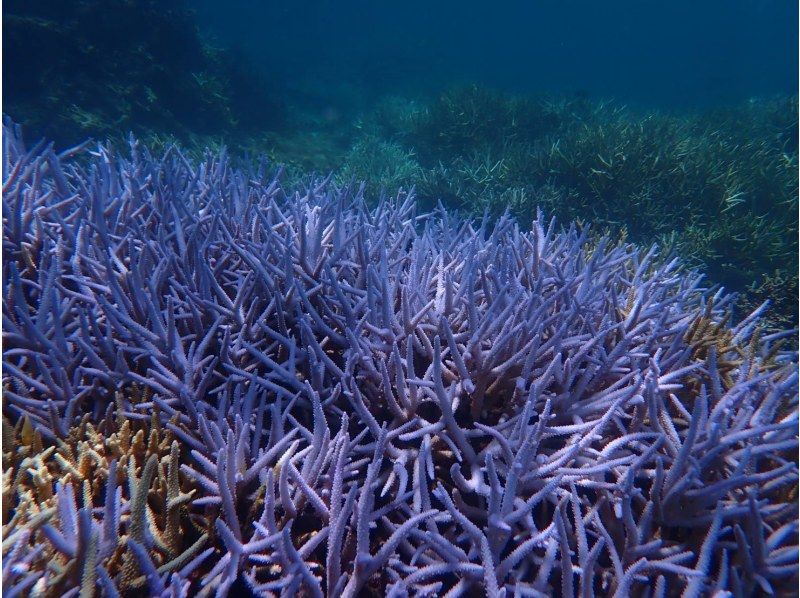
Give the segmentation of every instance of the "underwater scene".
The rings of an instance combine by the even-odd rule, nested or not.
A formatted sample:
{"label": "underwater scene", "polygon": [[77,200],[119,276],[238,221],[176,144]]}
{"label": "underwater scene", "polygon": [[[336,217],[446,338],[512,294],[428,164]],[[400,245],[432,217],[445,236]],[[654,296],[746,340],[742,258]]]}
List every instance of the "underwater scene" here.
{"label": "underwater scene", "polygon": [[320,0],[7,0],[3,5],[2,102],[2,592],[6,596],[90,597],[716,597],[798,596],[800,552],[798,477],[798,4],[781,0],[636,1]]}

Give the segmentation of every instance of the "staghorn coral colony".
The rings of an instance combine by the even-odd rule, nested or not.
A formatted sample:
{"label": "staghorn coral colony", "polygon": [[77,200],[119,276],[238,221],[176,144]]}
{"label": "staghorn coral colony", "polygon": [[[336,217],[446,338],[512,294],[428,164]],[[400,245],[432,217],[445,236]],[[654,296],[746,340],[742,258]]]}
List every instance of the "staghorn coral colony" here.
{"label": "staghorn coral colony", "polygon": [[[473,86],[446,92],[437,98],[415,104],[398,99],[384,103],[367,118],[363,129],[381,139],[396,139],[392,153],[377,144],[368,160],[356,151],[346,155],[344,171],[361,173],[373,190],[393,180],[385,175],[392,172],[406,188],[415,183],[419,201],[438,202],[478,216],[485,210],[498,216],[508,210],[527,224],[540,208],[563,223],[581,219],[615,231],[623,230],[634,243],[674,248],[685,263],[700,268],[712,281],[740,294],[738,309],[754,309],[767,298],[773,305],[763,321],[773,332],[797,326],[798,216],[798,126],[797,97],[762,98],[729,107],[675,114],[631,108],[578,96],[513,96]],[[392,170],[374,168],[378,156],[392,157],[397,164]]]}
{"label": "staghorn coral colony", "polygon": [[368,207],[361,192],[320,180],[291,192],[265,166],[237,169],[220,153],[193,164],[175,147],[156,157],[132,139],[127,152],[85,145],[58,154],[44,143],[26,150],[17,128],[7,122],[3,158],[3,591],[10,596],[186,596],[190,595],[325,596],[667,596],[749,596],[780,593],[796,587],[798,567],[797,450],[798,379],[796,356],[781,344],[791,333],[761,333],[763,306],[734,321],[732,296],[705,287],[701,276],[649,251],[572,226],[561,231],[538,215],[530,228],[502,215],[496,222],[461,220],[442,208],[421,214],[411,193]]}

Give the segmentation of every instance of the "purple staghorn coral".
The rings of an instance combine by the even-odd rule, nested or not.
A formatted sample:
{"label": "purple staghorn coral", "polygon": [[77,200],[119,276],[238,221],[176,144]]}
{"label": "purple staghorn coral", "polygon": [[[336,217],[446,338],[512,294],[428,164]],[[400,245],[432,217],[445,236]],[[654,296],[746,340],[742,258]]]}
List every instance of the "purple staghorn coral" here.
{"label": "purple staghorn coral", "polygon": [[527,233],[506,216],[493,225],[460,220],[443,209],[420,215],[410,193],[368,208],[360,194],[319,181],[291,194],[265,168],[235,169],[222,153],[193,166],[175,147],[157,158],[132,140],[127,156],[103,146],[56,153],[43,143],[27,151],[15,126],[6,124],[3,169],[4,510],[3,589],[13,595],[34,590],[43,595],[239,595],[246,589],[258,596],[428,596],[757,595],[797,584],[797,357],[781,350],[781,334],[760,336],[757,312],[730,326],[731,297],[702,288],[702,277],[645,251],[572,227],[562,232],[538,218]]}

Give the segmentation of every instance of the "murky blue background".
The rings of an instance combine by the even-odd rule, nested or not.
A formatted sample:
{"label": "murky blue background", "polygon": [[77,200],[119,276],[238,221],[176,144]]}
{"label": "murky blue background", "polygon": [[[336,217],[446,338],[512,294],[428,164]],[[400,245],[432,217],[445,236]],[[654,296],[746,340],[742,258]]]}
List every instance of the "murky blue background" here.
{"label": "murky blue background", "polygon": [[620,0],[611,2],[511,0],[494,1],[410,0],[399,2],[368,0],[313,0],[290,2],[251,0],[194,0],[201,26],[240,51],[267,72],[276,86],[307,86],[328,80],[332,85],[356,85],[366,93],[434,91],[455,83],[476,82],[511,91],[584,93],[662,108],[691,106],[698,107],[734,102],[756,95],[795,93],[798,84],[797,37],[798,3],[790,0],[658,1]]}

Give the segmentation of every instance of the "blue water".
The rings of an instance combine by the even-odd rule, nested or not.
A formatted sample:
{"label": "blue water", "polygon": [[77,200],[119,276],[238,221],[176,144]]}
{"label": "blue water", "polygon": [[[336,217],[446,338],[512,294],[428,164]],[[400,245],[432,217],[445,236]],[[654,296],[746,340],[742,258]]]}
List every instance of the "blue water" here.
{"label": "blue water", "polygon": [[214,33],[223,44],[235,47],[265,73],[276,88],[354,85],[367,94],[435,91],[453,84],[475,82],[514,92],[576,92],[659,108],[703,107],[737,102],[754,96],[795,93],[798,85],[798,3],[790,0],[729,0],[652,2],[639,0],[621,0],[612,2],[509,0],[498,1],[410,0],[399,2],[368,0],[309,0],[300,2],[247,0],[194,0],[202,29]]}

